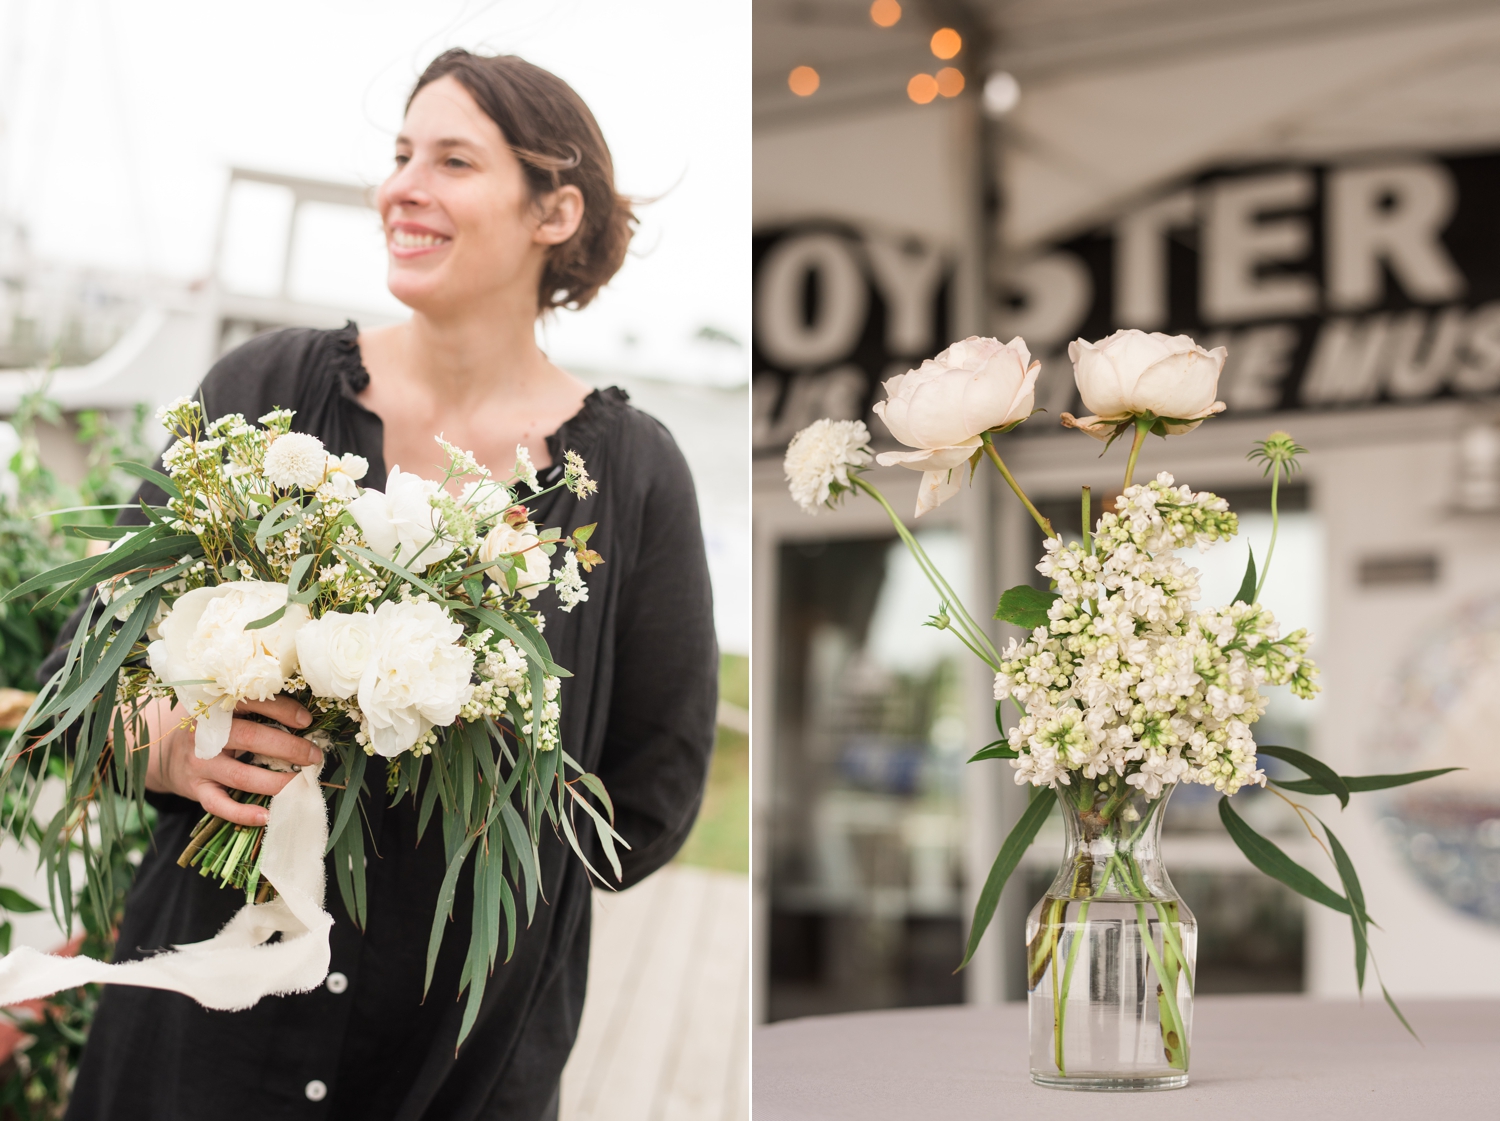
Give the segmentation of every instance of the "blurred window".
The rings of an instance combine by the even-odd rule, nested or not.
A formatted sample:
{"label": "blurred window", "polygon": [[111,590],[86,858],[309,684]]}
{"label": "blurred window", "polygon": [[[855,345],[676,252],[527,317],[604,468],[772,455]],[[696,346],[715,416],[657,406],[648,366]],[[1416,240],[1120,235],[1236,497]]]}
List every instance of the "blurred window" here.
{"label": "blurred window", "polygon": [[[969,747],[963,716],[963,649],[951,635],[920,625],[938,609],[937,598],[898,539],[887,537],[785,544],[780,547],[771,903],[769,1018],[962,1001],[962,982],[952,974],[962,954],[962,916],[960,776]],[[965,539],[956,531],[925,531],[918,537],[961,596],[965,580]]]}

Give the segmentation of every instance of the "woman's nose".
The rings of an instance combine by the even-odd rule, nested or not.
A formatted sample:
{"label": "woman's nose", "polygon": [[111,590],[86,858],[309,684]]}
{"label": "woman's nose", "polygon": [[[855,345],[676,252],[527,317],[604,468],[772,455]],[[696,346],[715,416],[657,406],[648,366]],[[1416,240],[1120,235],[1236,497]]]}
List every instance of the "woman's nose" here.
{"label": "woman's nose", "polygon": [[430,201],[430,195],[426,187],[426,177],[417,160],[410,160],[405,164],[396,168],[382,185],[379,191],[381,210],[388,206],[420,206]]}

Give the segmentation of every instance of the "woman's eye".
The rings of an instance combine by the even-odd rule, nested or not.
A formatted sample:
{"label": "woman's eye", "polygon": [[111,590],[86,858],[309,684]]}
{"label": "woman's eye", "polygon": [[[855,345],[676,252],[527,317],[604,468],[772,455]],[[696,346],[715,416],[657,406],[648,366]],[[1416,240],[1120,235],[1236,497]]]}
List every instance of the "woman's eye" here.
{"label": "woman's eye", "polygon": [[445,166],[456,168],[468,168],[470,165],[465,161],[456,157],[451,157],[445,161]]}
{"label": "woman's eye", "polygon": [[409,162],[410,156],[403,154],[398,154],[394,157],[394,161],[397,167],[403,167]]}

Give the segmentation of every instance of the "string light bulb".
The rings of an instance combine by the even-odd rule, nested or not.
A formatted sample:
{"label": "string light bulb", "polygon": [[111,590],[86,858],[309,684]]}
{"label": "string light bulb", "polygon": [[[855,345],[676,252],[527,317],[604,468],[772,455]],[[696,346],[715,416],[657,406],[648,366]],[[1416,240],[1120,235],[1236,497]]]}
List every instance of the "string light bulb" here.
{"label": "string light bulb", "polygon": [[935,77],[939,94],[946,99],[958,96],[965,87],[965,78],[961,71],[953,67],[945,67],[937,71]]}
{"label": "string light bulb", "polygon": [[955,29],[945,27],[934,32],[930,41],[930,48],[933,55],[942,60],[948,60],[954,58],[962,48],[962,38]]}
{"label": "string light bulb", "polygon": [[788,79],[788,86],[792,93],[799,97],[807,97],[816,92],[820,85],[820,76],[814,68],[806,65],[799,65],[790,72]]}
{"label": "string light bulb", "polygon": [[889,28],[895,26],[902,17],[902,9],[898,0],[873,0],[869,12],[871,20],[878,26],[882,28]]}
{"label": "string light bulb", "polygon": [[917,104],[926,105],[933,101],[939,94],[939,82],[932,74],[920,73],[910,79],[907,86],[908,97]]}

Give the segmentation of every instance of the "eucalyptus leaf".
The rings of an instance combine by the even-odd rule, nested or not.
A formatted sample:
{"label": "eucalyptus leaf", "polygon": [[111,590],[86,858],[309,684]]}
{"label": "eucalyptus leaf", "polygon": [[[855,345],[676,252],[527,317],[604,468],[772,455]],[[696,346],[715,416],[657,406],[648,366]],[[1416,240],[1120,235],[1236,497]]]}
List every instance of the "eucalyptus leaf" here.
{"label": "eucalyptus leaf", "polygon": [[1038,787],[1028,807],[1004,841],[988,875],[976,906],[964,957],[958,968],[963,969],[973,957],[994,915],[1004,886],[1038,833],[1056,803],[1056,792],[1047,787]]}
{"label": "eucalyptus leaf", "polygon": [[1344,779],[1330,767],[1306,753],[1288,747],[1256,745],[1256,752],[1292,764],[1310,776],[1310,780],[1321,787],[1323,792],[1337,796],[1342,807],[1347,807],[1350,789]]}
{"label": "eucalyptus leaf", "polygon": [[1231,807],[1228,796],[1223,796],[1219,804],[1219,814],[1227,832],[1251,863],[1268,875],[1308,898],[1341,913],[1352,914],[1348,900],[1334,891],[1315,875],[1287,856],[1283,850],[1251,828]]}

